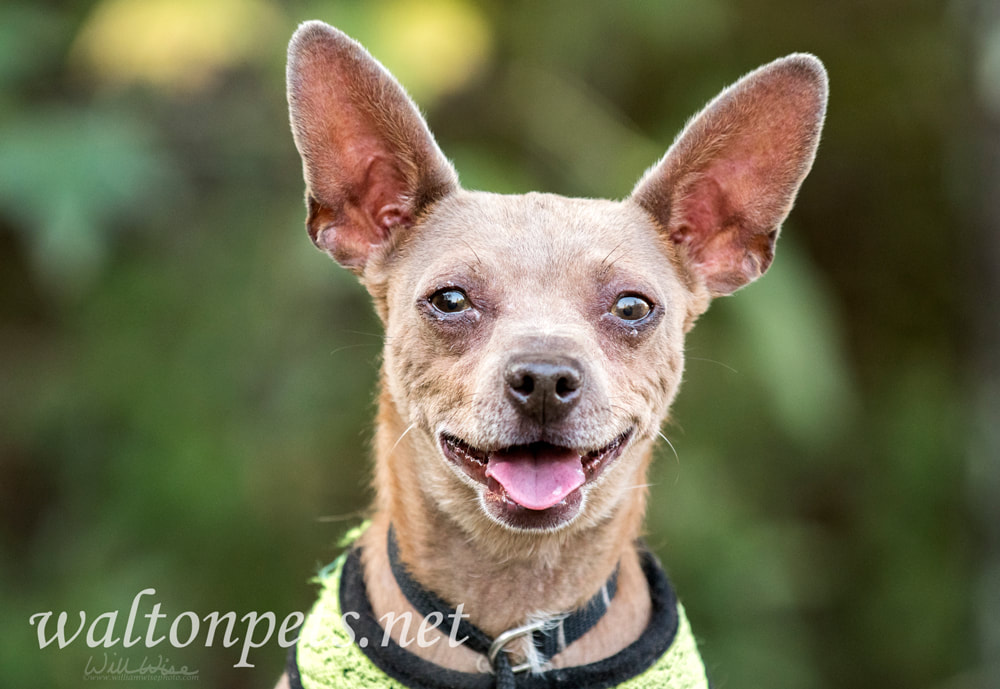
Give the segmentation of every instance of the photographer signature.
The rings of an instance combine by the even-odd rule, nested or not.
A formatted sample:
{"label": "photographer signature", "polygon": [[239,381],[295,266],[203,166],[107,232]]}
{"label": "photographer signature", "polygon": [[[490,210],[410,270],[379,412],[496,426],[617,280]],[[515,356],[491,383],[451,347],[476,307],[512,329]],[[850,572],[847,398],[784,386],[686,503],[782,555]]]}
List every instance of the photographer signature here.
{"label": "photographer signature", "polygon": [[88,659],[84,672],[85,678],[116,676],[158,676],[164,678],[190,678],[198,676],[199,670],[191,670],[185,665],[178,668],[171,664],[169,659],[159,655],[155,664],[150,662],[148,656],[144,657],[138,667],[133,667],[133,659],[129,658],[119,657],[115,654],[103,653],[103,662],[95,661],[94,655]]}

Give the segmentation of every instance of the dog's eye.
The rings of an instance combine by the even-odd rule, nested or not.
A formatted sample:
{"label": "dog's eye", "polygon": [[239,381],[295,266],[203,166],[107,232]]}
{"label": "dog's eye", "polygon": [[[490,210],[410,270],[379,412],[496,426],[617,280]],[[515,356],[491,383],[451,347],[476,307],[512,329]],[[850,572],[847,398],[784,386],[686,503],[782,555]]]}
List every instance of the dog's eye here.
{"label": "dog's eye", "polygon": [[443,289],[433,294],[429,300],[432,306],[441,313],[448,314],[460,313],[470,308],[469,300],[466,294],[460,290],[456,289]]}
{"label": "dog's eye", "polygon": [[646,317],[650,312],[652,307],[650,303],[641,297],[634,295],[622,295],[617,300],[610,311],[615,316],[626,321],[637,321]]}

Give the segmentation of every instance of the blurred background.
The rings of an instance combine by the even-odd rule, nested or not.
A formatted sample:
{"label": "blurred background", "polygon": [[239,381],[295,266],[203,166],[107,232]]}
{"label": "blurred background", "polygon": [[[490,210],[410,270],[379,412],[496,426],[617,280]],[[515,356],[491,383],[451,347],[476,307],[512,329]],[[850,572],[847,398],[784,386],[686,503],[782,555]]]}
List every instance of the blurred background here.
{"label": "blurred background", "polygon": [[[368,453],[381,334],[365,294],[350,275],[312,248],[304,230],[301,169],[288,129],[284,85],[285,44],[299,20],[322,18],[361,40],[410,89],[467,186],[502,192],[541,190],[581,196],[623,197],[699,106],[742,73],[791,51],[813,51],[830,69],[831,101],[818,160],[782,233],[776,262],[766,279],[713,306],[691,335],[685,385],[666,431],[678,453],[661,448],[653,475],[648,536],[682,595],[716,688],[819,689],[844,688],[997,689],[1000,677],[1000,4],[983,0],[573,2],[174,0],[107,0],[66,3],[7,0],[0,8],[0,667],[6,687],[77,687],[93,650],[82,641],[41,650],[28,616],[43,611],[97,614],[127,610],[136,592],[153,586],[163,614],[307,610],[314,597],[308,577],[337,554],[337,538],[357,524],[370,497]],[[239,649],[197,644],[165,654],[200,671],[200,687],[272,687],[285,654],[274,642],[249,656],[256,669],[234,669]]]}

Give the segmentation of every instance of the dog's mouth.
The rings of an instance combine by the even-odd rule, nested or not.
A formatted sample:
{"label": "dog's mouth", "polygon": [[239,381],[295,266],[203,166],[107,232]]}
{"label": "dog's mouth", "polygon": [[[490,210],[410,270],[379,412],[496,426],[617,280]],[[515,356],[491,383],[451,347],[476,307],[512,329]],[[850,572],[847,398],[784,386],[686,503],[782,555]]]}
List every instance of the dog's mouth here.
{"label": "dog's mouth", "polygon": [[535,512],[558,511],[558,507],[571,503],[579,504],[579,488],[593,480],[622,453],[632,435],[631,428],[604,446],[593,450],[579,450],[539,441],[492,450],[478,449],[454,436],[444,433],[439,438],[444,455],[472,478],[486,487],[486,497],[488,501],[501,503],[503,507],[517,511],[524,510]]}

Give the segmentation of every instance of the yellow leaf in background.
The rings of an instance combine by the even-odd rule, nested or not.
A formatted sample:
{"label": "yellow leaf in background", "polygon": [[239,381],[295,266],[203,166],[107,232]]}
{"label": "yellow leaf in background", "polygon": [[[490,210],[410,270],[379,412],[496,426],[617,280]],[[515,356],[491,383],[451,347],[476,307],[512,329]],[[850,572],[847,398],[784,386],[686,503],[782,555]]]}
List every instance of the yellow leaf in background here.
{"label": "yellow leaf in background", "polygon": [[366,45],[405,86],[417,102],[425,106],[437,98],[462,86],[478,72],[486,62],[492,49],[492,36],[488,22],[475,7],[460,0],[393,0],[372,8],[371,42]]}
{"label": "yellow leaf in background", "polygon": [[192,91],[206,86],[221,70],[247,60],[260,52],[266,38],[284,32],[286,24],[278,11],[265,0],[105,0],[97,5],[84,24],[70,54],[70,60],[107,83],[119,85],[139,82],[177,91]]}

